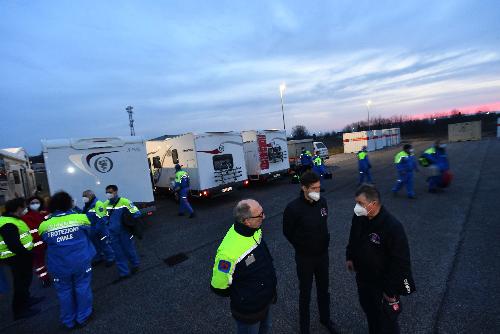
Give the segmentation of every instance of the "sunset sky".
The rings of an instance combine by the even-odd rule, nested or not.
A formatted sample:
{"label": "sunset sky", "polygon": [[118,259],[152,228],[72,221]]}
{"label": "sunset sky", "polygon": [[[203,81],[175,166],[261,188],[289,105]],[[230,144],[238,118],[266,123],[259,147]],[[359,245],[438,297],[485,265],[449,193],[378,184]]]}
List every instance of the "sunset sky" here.
{"label": "sunset sky", "polygon": [[279,85],[285,82],[284,106],[287,129],[301,123],[311,131],[339,130],[349,123],[367,118],[366,101],[372,100],[370,113],[374,116],[424,115],[458,109],[500,111],[500,1],[267,1],[0,1],[0,116],[0,148],[25,146],[32,155],[41,152],[40,139],[129,135],[127,105],[133,106],[137,134],[149,138],[165,134],[269,128],[283,128]]}

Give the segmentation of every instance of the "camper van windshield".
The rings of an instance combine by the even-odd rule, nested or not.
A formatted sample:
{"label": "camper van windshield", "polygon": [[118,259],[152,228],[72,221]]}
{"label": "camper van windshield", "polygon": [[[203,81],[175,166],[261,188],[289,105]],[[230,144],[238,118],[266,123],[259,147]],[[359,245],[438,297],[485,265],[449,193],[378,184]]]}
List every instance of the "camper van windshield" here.
{"label": "camper van windshield", "polygon": [[230,169],[234,168],[233,167],[233,158],[231,154],[225,154],[223,155],[215,155],[213,158],[213,163],[215,172],[216,171]]}
{"label": "camper van windshield", "polygon": [[325,148],[327,147],[322,143],[318,142],[320,143],[316,143],[317,148],[322,148],[320,149]]}

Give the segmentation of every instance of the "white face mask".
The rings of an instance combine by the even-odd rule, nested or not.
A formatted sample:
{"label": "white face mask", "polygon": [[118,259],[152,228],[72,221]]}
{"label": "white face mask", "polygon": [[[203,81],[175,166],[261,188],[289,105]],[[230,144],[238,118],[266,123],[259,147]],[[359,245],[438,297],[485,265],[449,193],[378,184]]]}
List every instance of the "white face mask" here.
{"label": "white face mask", "polygon": [[109,200],[114,198],[114,194],[110,193],[106,193],[106,198],[109,199]]}
{"label": "white face mask", "polygon": [[357,216],[367,216],[368,214],[368,213],[367,209],[362,206],[358,203],[357,203],[354,208],[354,212],[356,215]]}
{"label": "white face mask", "polygon": [[83,203],[88,203],[89,202],[89,198],[87,197],[82,197]]}
{"label": "white face mask", "polygon": [[21,212],[21,216],[23,216],[27,214],[28,212],[28,208],[23,208],[25,209]]}
{"label": "white face mask", "polygon": [[318,192],[309,192],[308,195],[309,198],[314,201],[319,201],[320,197],[320,193]]}
{"label": "white face mask", "polygon": [[40,207],[40,204],[38,203],[34,204],[30,204],[30,209],[34,211],[38,211]]}

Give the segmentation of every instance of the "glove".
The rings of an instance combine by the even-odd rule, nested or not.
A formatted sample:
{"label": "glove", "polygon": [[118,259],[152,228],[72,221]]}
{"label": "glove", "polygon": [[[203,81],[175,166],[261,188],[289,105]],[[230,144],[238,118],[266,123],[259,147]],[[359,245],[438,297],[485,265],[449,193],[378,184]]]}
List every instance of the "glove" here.
{"label": "glove", "polygon": [[394,301],[388,301],[386,298],[382,298],[382,310],[385,315],[392,321],[395,321],[402,310],[402,304],[399,298],[399,296],[397,296]]}

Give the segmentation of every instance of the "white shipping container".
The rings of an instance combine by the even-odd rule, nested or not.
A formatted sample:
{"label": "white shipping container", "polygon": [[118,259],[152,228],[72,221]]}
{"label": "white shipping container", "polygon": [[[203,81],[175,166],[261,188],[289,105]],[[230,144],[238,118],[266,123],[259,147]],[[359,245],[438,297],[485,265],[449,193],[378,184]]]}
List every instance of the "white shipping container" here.
{"label": "white shipping container", "polygon": [[366,146],[368,151],[372,151],[376,150],[376,142],[373,135],[373,131],[362,131],[360,132],[344,133],[343,136],[344,149],[344,153],[355,153],[360,151],[364,145]]}
{"label": "white shipping container", "polygon": [[377,150],[381,149],[385,147],[385,139],[382,130],[373,130],[374,139],[376,144],[376,148]]}
{"label": "white shipping container", "polygon": [[392,133],[392,129],[384,129],[382,130],[385,143],[385,146],[388,147],[393,146]]}

